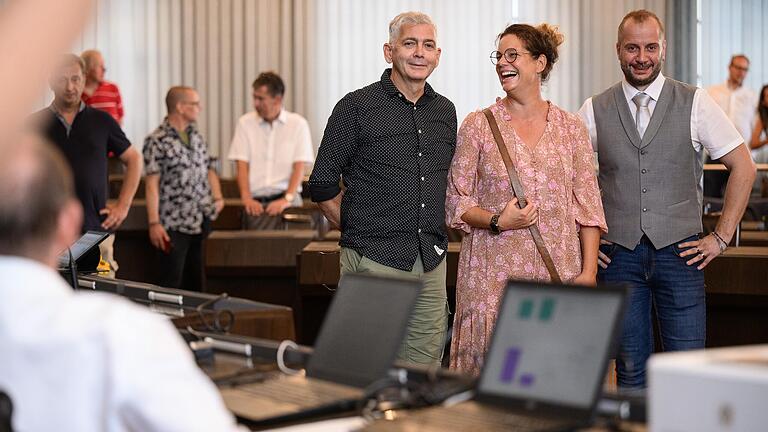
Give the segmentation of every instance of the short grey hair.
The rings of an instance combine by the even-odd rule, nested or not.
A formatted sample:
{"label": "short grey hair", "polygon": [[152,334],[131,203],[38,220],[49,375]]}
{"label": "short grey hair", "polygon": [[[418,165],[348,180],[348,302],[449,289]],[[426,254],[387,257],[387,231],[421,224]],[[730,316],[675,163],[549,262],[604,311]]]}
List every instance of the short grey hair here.
{"label": "short grey hair", "polygon": [[433,27],[437,38],[437,30],[436,26],[432,20],[428,15],[421,12],[410,11],[398,14],[389,24],[389,43],[392,44],[396,42],[400,35],[402,26],[405,25],[412,25],[427,24]]}

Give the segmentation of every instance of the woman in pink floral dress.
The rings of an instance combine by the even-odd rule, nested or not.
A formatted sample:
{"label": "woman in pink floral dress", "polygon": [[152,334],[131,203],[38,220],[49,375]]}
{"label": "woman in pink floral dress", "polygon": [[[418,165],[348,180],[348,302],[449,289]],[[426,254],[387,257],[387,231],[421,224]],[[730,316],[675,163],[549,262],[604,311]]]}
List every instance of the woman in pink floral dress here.
{"label": "woman in pink floral dress", "polygon": [[[450,368],[474,374],[479,372],[496,321],[499,304],[506,281],[510,279],[549,281],[550,277],[528,229],[531,224],[537,224],[563,281],[593,286],[596,281],[598,248],[601,231],[607,231],[600,195],[594,171],[593,153],[587,131],[578,118],[541,98],[541,88],[558,56],[557,49],[564,39],[556,29],[545,24],[535,27],[523,24],[510,25],[499,37],[498,50],[491,55],[501,84],[507,96],[490,106],[529,201],[525,208],[518,209],[510,187],[509,178],[486,118],[480,111],[469,114],[460,127],[455,155],[449,173],[446,206],[447,225],[465,231],[459,260]],[[491,231],[492,217],[496,223],[498,234]]]}

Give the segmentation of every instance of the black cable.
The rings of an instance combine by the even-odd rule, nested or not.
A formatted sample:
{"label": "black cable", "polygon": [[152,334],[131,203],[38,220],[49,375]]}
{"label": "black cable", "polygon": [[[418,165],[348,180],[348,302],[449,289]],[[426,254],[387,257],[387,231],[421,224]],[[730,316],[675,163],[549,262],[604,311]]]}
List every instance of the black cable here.
{"label": "black cable", "polygon": [[78,290],[77,267],[76,261],[73,257],[70,246],[67,249],[69,257],[69,266],[68,266],[70,273],[70,282],[72,286],[73,290]]}

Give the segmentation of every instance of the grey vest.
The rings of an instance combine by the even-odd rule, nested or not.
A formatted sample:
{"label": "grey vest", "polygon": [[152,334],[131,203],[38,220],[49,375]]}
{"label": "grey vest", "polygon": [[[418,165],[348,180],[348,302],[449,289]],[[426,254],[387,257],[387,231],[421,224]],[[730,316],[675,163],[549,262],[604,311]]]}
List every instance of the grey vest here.
{"label": "grey vest", "polygon": [[693,101],[696,88],[667,78],[642,140],[638,133],[620,82],[592,99],[598,140],[599,180],[608,230],[606,239],[633,250],[645,234],[657,249],[667,246],[702,231],[701,211],[702,207],[701,181],[703,172],[701,153],[694,150],[691,142],[690,123]]}

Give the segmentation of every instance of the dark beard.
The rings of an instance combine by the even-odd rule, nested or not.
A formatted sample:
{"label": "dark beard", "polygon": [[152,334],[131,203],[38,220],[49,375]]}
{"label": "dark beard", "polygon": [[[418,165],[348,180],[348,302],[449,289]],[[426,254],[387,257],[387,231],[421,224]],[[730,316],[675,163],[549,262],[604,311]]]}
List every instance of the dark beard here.
{"label": "dark beard", "polygon": [[624,75],[627,82],[632,86],[636,88],[650,85],[658,76],[661,72],[662,62],[659,62],[654,65],[652,73],[648,78],[641,80],[635,78],[632,74],[631,69],[629,64],[621,64],[621,69]]}

